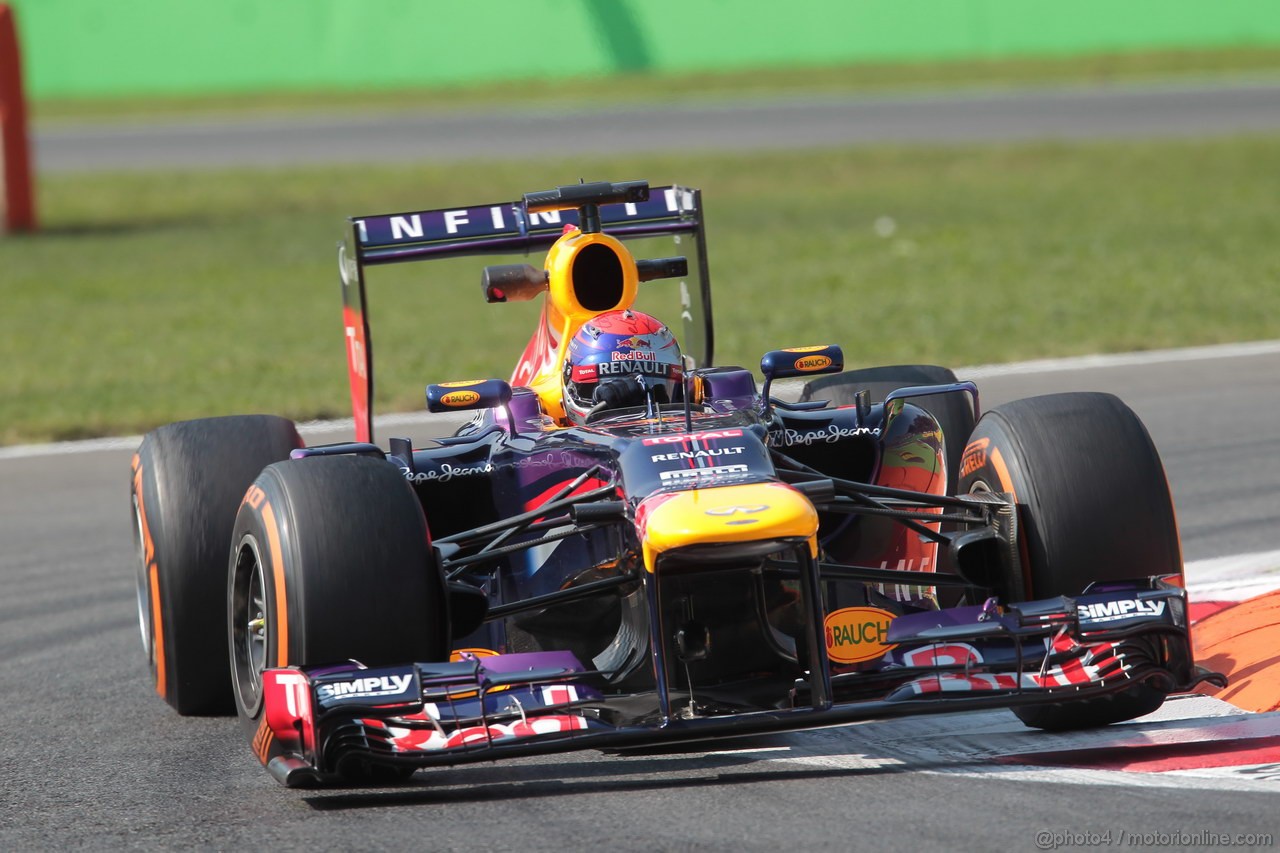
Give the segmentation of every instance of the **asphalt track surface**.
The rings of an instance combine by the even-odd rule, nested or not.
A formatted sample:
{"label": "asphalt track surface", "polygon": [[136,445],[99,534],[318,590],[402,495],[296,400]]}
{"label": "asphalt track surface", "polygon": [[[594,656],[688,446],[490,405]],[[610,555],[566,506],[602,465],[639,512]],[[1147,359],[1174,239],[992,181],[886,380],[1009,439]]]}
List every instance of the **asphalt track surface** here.
{"label": "asphalt track surface", "polygon": [[588,153],[735,150],[774,150],[891,142],[944,143],[1059,139],[1197,137],[1280,130],[1280,86],[1273,80],[1253,84],[1117,86],[936,94],[819,97],[770,101],[713,101],[667,106],[657,104],[580,110],[515,108],[498,113],[443,112],[434,115],[406,113],[104,125],[49,124],[34,133],[35,161],[41,173],[170,168],[276,167],[285,165],[503,159]]}
{"label": "asphalt track surface", "polygon": [[[999,766],[998,757],[1183,737],[1218,744],[1246,729],[1262,744],[1280,740],[1280,716],[1243,715],[1212,699],[1170,701],[1160,716],[1076,738],[1029,732],[1001,713],[902,720],[763,739],[714,751],[610,757],[591,752],[419,774],[403,788],[312,792],[284,791],[260,769],[231,719],[177,717],[150,691],[135,616],[127,483],[130,448],[60,455],[0,457],[0,681],[7,694],[0,716],[0,849],[234,847],[349,849],[463,849],[772,850],[800,843],[834,849],[1024,850],[1068,845],[1067,833],[1183,833],[1176,838],[1111,846],[1207,846],[1194,833],[1280,832],[1274,802],[1280,786],[1280,756],[1260,752],[1242,765],[1162,773],[1107,770],[1101,757]],[[562,114],[531,111],[502,115],[376,116],[228,124],[46,128],[35,136],[41,172],[523,157],[555,152],[785,148],[863,143],[1201,136],[1280,129],[1280,87],[1265,85],[1227,87],[1147,87],[970,95],[833,99]],[[1146,421],[1164,458],[1176,501],[1188,560],[1280,549],[1280,510],[1274,496],[1280,473],[1280,354],[1262,354],[979,377],[985,404],[1056,390],[1108,390],[1122,395]]]}
{"label": "asphalt track surface", "polygon": [[[1093,753],[1046,771],[1056,758],[1007,762],[1007,756],[1182,738],[1209,740],[1243,732],[1265,744],[1280,740],[1280,714],[1245,715],[1211,699],[1170,701],[1162,716],[1077,737],[1025,731],[1006,713],[908,719],[726,744],[723,751],[607,756],[592,752],[420,773],[406,787],[312,792],[281,789],[257,764],[232,719],[176,717],[152,691],[144,665],[135,613],[127,485],[130,449],[106,451],[0,458],[0,681],[6,693],[0,717],[0,849],[105,848],[456,849],[557,850],[607,846],[617,850],[774,850],[802,844],[834,849],[1029,850],[1054,839],[1037,833],[1183,833],[1172,846],[1193,846],[1194,833],[1272,832],[1280,839],[1280,764],[1269,753],[1246,768],[1222,767],[1165,773],[1110,769]],[[1280,468],[1280,347],[1259,354],[982,376],[984,404],[1056,390],[1091,389],[1120,393],[1145,420],[1167,463],[1189,559],[1280,548],[1280,507],[1274,496]]]}

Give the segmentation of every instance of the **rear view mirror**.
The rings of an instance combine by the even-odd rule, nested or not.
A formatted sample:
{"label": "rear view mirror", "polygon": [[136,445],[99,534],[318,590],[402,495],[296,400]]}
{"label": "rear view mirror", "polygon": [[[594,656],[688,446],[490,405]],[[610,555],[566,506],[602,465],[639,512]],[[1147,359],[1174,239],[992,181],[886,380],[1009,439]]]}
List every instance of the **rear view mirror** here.
{"label": "rear view mirror", "polygon": [[771,383],[776,379],[791,378],[842,372],[844,365],[843,350],[836,344],[785,349],[767,352],[761,359],[761,371],[766,379],[761,394],[765,407],[769,405],[769,394]]}
{"label": "rear view mirror", "polygon": [[761,359],[761,371],[767,380],[837,373],[843,370],[844,362],[842,349],[837,345],[823,345],[821,346],[800,347],[767,352]]}
{"label": "rear view mirror", "polygon": [[499,379],[487,379],[444,383],[428,385],[426,391],[426,402],[428,411],[435,413],[489,409],[505,406],[510,402],[512,395],[511,386],[506,381]]}
{"label": "rear view mirror", "polygon": [[482,288],[487,302],[494,303],[529,301],[548,289],[548,276],[546,270],[540,270],[528,264],[503,264],[484,267],[482,275]]}

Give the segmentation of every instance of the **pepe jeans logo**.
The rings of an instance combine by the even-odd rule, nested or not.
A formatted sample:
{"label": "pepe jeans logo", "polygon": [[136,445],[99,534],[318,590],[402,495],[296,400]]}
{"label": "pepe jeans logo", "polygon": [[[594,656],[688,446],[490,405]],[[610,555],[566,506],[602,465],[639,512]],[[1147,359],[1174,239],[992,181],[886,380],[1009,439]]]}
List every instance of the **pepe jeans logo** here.
{"label": "pepe jeans logo", "polygon": [[805,431],[790,429],[773,432],[771,436],[776,437],[782,446],[807,446],[817,443],[835,443],[846,438],[862,436],[878,436],[881,432],[879,428],[860,427],[848,428],[832,423],[822,428]]}
{"label": "pepe jeans logo", "polygon": [[474,467],[459,467],[446,462],[441,464],[439,470],[412,472],[407,468],[401,467],[401,472],[407,481],[413,484],[420,484],[430,482],[445,483],[457,477],[477,476],[493,472],[494,466],[490,461]]}

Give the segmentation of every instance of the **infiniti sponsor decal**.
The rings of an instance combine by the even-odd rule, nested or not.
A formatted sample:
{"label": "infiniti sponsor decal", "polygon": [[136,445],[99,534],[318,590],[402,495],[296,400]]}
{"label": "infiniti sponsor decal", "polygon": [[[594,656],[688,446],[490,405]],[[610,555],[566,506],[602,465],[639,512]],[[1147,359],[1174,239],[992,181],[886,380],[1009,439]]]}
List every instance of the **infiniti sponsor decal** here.
{"label": "infiniti sponsor decal", "polygon": [[862,436],[880,436],[880,428],[859,427],[849,428],[840,426],[836,424],[831,424],[823,428],[807,431],[788,429],[770,432],[771,436],[777,439],[782,446],[806,446],[818,443],[834,443],[846,438]]}
{"label": "infiniti sponsor decal", "polygon": [[1124,600],[1105,602],[1078,606],[1078,615],[1080,619],[1092,622],[1105,622],[1137,617],[1155,617],[1164,614],[1166,601]]}

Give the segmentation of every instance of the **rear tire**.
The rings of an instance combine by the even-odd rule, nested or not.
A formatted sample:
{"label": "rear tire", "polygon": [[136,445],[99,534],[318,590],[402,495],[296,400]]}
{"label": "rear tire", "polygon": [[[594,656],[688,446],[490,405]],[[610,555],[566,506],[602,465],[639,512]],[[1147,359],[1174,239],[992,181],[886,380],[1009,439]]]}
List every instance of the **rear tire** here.
{"label": "rear tire", "polygon": [[352,456],[336,456],[286,462],[266,467],[246,495],[235,520],[229,575],[224,576],[232,674],[237,710],[251,731],[262,711],[261,678],[264,668],[344,663],[352,659],[369,666],[448,659],[449,625],[444,579],[430,547],[426,521],[415,493],[393,466],[381,460]]}
{"label": "rear tire", "polygon": [[[1182,574],[1182,559],[1173,503],[1158,452],[1141,420],[1118,397],[1097,393],[1067,393],[1018,400],[989,410],[978,424],[963,457],[960,492],[983,490],[1011,492],[1018,503],[1023,575],[1005,580],[1007,589],[1024,589],[1026,600],[1078,594],[1092,582],[1130,580],[1155,575]],[[1015,709],[1015,714],[1030,727],[1054,730],[1096,727],[1141,716],[1160,708],[1166,694],[1145,684],[1136,684],[1120,692],[1101,698]]]}
{"label": "rear tire", "polygon": [[[950,369],[933,365],[895,365],[860,369],[816,378],[804,384],[799,401],[826,399],[839,406],[855,404],[855,392],[864,389],[869,390],[871,403],[882,403],[888,393],[903,387],[954,383],[958,379]],[[961,457],[968,438],[974,426],[973,406],[962,392],[940,395],[906,398],[908,402],[929,412],[938,422],[944,435],[948,471],[947,480],[948,494],[955,494]]]}
{"label": "rear tire", "polygon": [[236,510],[246,490],[264,466],[288,458],[290,451],[303,445],[292,422],[279,417],[256,415],[205,419],[175,423],[154,430],[146,436],[133,460],[131,492],[136,546],[139,554],[137,581],[139,624],[156,691],[181,714],[230,713],[233,709],[225,635],[224,593],[226,556]]}

